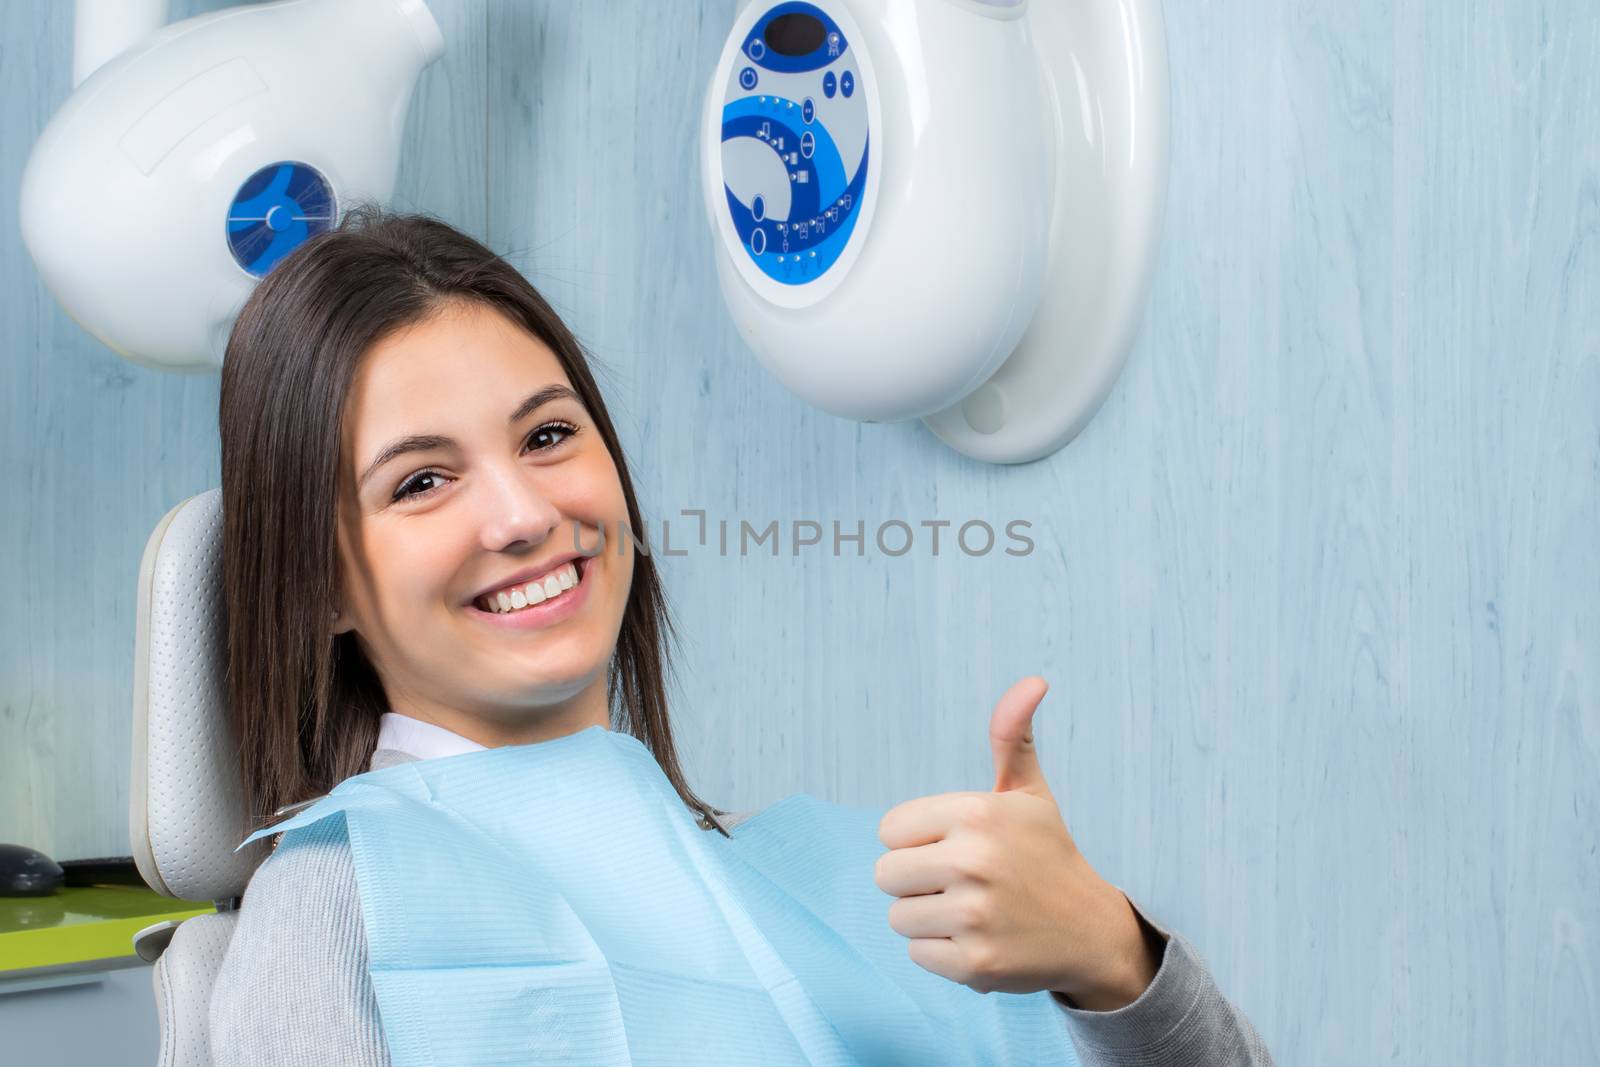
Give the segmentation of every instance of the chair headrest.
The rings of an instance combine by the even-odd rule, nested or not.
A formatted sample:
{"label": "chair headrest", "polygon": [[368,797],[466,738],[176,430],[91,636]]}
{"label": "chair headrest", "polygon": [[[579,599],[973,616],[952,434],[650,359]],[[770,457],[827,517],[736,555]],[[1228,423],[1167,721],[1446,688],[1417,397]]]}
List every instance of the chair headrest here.
{"label": "chair headrest", "polygon": [[143,555],[138,581],[130,806],[131,849],[142,877],[158,892],[185,900],[221,900],[241,896],[252,872],[271,851],[268,837],[235,854],[233,850],[243,837],[243,799],[235,763],[236,740],[227,703],[225,629],[221,566],[222,514],[220,488],[188,498],[167,513],[152,532]]}

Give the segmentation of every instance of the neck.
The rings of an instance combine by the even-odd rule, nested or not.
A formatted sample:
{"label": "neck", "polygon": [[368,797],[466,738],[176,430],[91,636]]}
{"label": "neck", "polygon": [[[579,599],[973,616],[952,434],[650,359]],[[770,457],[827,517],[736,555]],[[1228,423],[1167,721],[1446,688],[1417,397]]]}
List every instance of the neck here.
{"label": "neck", "polygon": [[391,708],[398,713],[439,726],[487,748],[538,743],[573,734],[594,725],[610,728],[607,680],[603,673],[567,700],[547,705],[531,706],[524,705],[469,708],[451,706],[397,692],[390,702]]}

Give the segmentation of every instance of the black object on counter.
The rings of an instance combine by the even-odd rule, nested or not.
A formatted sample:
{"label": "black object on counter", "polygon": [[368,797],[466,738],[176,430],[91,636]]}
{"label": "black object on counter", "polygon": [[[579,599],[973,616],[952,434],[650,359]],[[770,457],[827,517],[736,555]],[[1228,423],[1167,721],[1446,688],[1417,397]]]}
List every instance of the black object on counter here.
{"label": "black object on counter", "polygon": [[0,843],[0,897],[46,896],[55,892],[64,882],[65,874],[62,867],[41,852],[25,846]]}

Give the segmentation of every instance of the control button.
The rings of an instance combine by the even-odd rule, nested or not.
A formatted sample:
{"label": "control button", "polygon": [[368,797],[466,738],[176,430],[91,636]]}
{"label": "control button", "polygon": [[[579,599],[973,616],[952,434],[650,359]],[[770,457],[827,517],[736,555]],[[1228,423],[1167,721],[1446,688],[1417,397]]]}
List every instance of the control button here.
{"label": "control button", "polygon": [[766,47],[764,42],[759,36],[751,40],[747,46],[747,52],[752,60],[759,61],[764,57]]}
{"label": "control button", "polygon": [[802,157],[809,160],[813,157],[815,145],[815,141],[813,133],[808,130],[802,133],[800,144],[800,152]]}
{"label": "control button", "polygon": [[847,70],[842,73],[839,83],[840,91],[845,98],[851,97],[855,87],[855,83],[853,72]]}
{"label": "control button", "polygon": [[745,67],[740,74],[740,84],[746,90],[750,90],[755,88],[758,81],[758,77],[756,71],[750,67]]}
{"label": "control button", "polygon": [[815,107],[814,100],[809,96],[804,99],[802,107],[802,115],[804,123],[809,125],[815,120]]}
{"label": "control button", "polygon": [[756,221],[762,221],[765,217],[765,205],[764,198],[760,195],[756,195],[753,200],[752,207],[752,215]]}
{"label": "control button", "polygon": [[826,98],[833,99],[837,90],[837,82],[835,74],[831,70],[825,73],[823,80],[823,91]]}
{"label": "control button", "polygon": [[750,240],[750,247],[752,254],[758,257],[764,253],[766,249],[766,235],[764,229],[758,228],[752,232]]}

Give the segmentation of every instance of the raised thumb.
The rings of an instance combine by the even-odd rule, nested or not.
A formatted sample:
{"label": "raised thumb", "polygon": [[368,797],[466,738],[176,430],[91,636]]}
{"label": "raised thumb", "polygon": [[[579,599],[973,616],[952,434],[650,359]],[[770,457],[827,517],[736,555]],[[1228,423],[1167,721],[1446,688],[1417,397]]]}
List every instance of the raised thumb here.
{"label": "raised thumb", "polygon": [[998,701],[991,717],[990,736],[996,773],[995,792],[1022,790],[1045,796],[1050,794],[1033,742],[1032,718],[1049,685],[1041,676],[1029,676],[1014,684]]}

